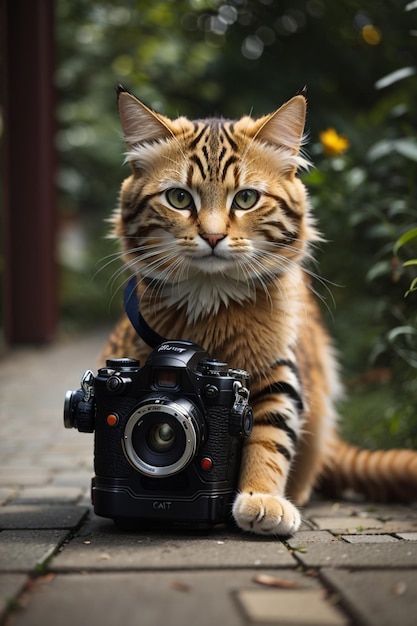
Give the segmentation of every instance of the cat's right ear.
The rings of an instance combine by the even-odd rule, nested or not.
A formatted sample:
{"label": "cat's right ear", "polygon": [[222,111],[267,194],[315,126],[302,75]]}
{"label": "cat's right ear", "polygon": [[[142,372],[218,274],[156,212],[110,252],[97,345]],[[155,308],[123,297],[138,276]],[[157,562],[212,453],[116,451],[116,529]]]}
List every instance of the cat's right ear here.
{"label": "cat's right ear", "polygon": [[118,85],[117,90],[119,114],[126,142],[130,148],[141,143],[161,140],[174,136],[162,117],[145,105],[120,85]]}

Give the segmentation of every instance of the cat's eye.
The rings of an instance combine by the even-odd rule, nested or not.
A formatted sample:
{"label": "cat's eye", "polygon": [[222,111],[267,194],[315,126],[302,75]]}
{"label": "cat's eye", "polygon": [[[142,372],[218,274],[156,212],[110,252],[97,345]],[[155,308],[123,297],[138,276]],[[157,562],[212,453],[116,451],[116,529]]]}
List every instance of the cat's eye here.
{"label": "cat's eye", "polygon": [[238,192],[234,197],[233,204],[234,208],[242,210],[248,210],[254,207],[258,201],[259,197],[259,193],[255,190],[251,189],[243,189]]}
{"label": "cat's eye", "polygon": [[166,197],[171,206],[176,209],[181,210],[191,209],[194,205],[192,196],[190,192],[182,188],[172,188],[166,191]]}

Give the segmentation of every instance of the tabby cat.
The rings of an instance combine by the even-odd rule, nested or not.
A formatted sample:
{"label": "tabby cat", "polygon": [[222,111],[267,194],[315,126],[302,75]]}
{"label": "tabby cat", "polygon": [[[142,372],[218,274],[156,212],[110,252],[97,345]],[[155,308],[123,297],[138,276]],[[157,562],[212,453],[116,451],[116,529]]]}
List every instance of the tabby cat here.
{"label": "tabby cat", "polygon": [[[338,439],[335,404],[341,392],[334,349],[323,325],[306,266],[314,243],[320,240],[304,186],[296,172],[309,164],[301,152],[307,103],[301,92],[272,114],[256,119],[246,116],[239,120],[209,119],[190,121],[183,117],[173,120],[152,111],[120,86],[118,92],[119,111],[132,173],[122,184],[119,208],[114,215],[114,235],[120,239],[127,268],[137,276],[142,315],[150,327],[166,338],[193,340],[217,358],[251,372],[251,401],[255,416],[254,432],[244,445],[238,492],[232,513],[239,528],[261,534],[289,535],[299,529],[301,518],[297,507],[306,503],[314,486],[330,486],[335,494],[349,487],[362,491],[374,499],[411,499],[416,496],[417,474],[417,451],[369,452],[352,447]],[[103,356],[131,356],[145,360],[150,350],[124,316],[111,335]]]}

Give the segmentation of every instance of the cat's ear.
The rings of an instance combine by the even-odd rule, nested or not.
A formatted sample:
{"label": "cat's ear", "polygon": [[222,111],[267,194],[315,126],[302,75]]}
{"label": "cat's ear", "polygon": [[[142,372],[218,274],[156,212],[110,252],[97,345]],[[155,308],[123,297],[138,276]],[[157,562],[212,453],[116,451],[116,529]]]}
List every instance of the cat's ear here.
{"label": "cat's ear", "polygon": [[275,146],[282,146],[291,150],[294,154],[298,154],[302,143],[306,114],[306,100],[304,95],[300,94],[295,96],[281,107],[274,113],[262,119],[262,124],[255,134],[255,138],[262,140]]}
{"label": "cat's ear", "polygon": [[174,135],[162,117],[142,103],[131,94],[120,86],[118,89],[118,103],[120,119],[126,142],[131,147],[136,144],[144,142],[150,142],[168,138]]}

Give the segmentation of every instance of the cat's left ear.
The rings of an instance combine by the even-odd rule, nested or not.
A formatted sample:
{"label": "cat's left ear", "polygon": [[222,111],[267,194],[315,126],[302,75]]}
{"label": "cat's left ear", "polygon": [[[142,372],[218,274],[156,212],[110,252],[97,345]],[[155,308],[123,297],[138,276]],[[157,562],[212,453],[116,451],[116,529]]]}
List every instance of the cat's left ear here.
{"label": "cat's left ear", "polygon": [[131,147],[138,143],[156,141],[168,138],[174,136],[169,127],[167,118],[153,111],[120,85],[117,88],[119,114],[126,142]]}
{"label": "cat's left ear", "polygon": [[261,140],[278,147],[282,146],[291,150],[294,154],[298,154],[302,144],[306,115],[306,101],[305,96],[300,94],[295,96],[281,107],[274,113],[262,119],[262,124],[255,134],[255,138]]}

